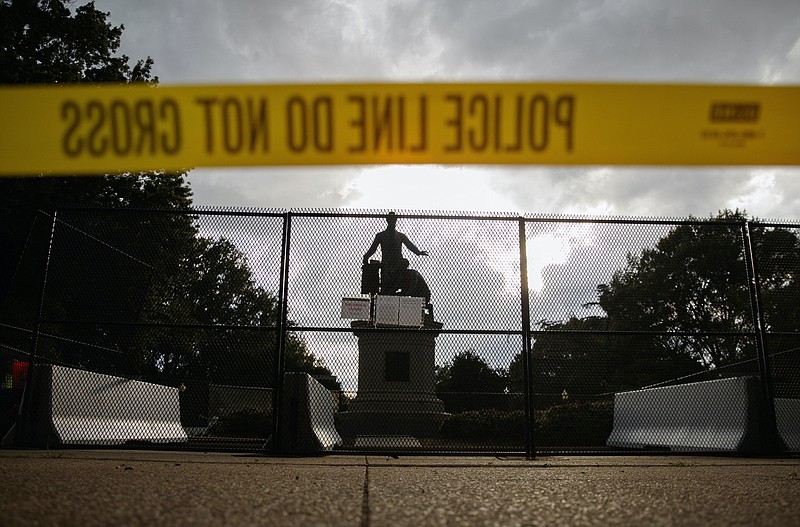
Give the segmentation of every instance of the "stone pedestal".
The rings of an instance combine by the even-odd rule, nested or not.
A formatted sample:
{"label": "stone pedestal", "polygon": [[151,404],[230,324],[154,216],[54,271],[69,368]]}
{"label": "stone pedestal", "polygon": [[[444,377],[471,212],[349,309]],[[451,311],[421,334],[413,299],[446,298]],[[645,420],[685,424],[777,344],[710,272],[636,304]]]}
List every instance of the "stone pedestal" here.
{"label": "stone pedestal", "polygon": [[423,437],[435,436],[446,416],[443,402],[435,396],[435,341],[443,324],[428,321],[422,331],[392,331],[385,328],[376,331],[368,322],[352,322],[352,328],[359,341],[358,395],[350,402],[348,411],[337,415],[337,429],[345,437],[388,435]]}

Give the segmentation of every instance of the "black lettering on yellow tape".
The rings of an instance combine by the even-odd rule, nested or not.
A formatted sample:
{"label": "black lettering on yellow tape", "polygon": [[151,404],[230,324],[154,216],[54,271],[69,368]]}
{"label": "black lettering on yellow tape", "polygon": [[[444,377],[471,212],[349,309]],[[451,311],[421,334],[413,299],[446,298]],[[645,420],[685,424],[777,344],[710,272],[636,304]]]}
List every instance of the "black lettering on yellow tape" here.
{"label": "black lettering on yellow tape", "polygon": [[656,165],[800,165],[800,135],[795,131],[800,118],[800,86],[747,86],[596,84],[453,84],[372,84],[189,86],[160,87],[99,85],[55,87],[0,87],[0,175],[55,174],[87,174],[137,170],[176,170],[197,166],[415,164]]}
{"label": "black lettering on yellow tape", "polygon": [[133,155],[140,156],[174,155],[179,153],[181,148],[180,109],[178,102],[171,98],[162,99],[157,103],[150,99],[143,98],[133,101],[115,99],[108,101],[93,99],[82,101],[67,99],[62,102],[60,116],[64,126],[62,138],[62,153],[71,158],[80,158],[81,156],[126,158]]}

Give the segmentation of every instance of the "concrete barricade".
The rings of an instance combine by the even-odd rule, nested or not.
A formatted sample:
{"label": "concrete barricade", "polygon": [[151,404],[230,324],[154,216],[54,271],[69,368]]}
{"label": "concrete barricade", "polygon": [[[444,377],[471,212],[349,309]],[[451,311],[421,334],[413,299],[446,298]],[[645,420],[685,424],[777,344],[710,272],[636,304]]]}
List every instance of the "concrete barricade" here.
{"label": "concrete barricade", "polygon": [[792,452],[800,452],[800,399],[776,398],[775,403],[776,425],[780,436],[787,449]]}
{"label": "concrete barricade", "polygon": [[731,452],[757,452],[763,448],[759,419],[760,403],[758,380],[753,377],[740,377],[619,393],[615,394],[613,430],[607,441],[608,446],[627,448],[659,447],[684,452],[702,451]]}
{"label": "concrete barricade", "polygon": [[119,445],[131,442],[174,443],[187,441],[187,436],[181,425],[179,392],[176,388],[54,365],[37,365],[34,374],[34,392],[27,414],[28,418],[25,436],[27,443],[41,445]]}
{"label": "concrete barricade", "polygon": [[342,440],[335,427],[333,406],[331,402],[331,392],[307,373],[286,373],[284,377],[284,386],[280,417],[282,421],[279,451],[283,453],[307,453],[331,450],[341,444]]}

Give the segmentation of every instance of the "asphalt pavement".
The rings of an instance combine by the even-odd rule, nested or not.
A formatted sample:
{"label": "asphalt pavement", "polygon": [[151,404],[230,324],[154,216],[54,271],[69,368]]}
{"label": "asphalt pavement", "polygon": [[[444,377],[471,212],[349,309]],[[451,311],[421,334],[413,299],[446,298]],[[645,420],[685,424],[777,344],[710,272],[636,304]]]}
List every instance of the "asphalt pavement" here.
{"label": "asphalt pavement", "polygon": [[420,526],[685,525],[800,525],[800,459],[674,456],[552,456],[534,459],[485,457],[404,457],[338,455],[304,458],[279,458],[245,454],[131,450],[0,450],[0,524],[5,526],[48,525],[227,525]]}

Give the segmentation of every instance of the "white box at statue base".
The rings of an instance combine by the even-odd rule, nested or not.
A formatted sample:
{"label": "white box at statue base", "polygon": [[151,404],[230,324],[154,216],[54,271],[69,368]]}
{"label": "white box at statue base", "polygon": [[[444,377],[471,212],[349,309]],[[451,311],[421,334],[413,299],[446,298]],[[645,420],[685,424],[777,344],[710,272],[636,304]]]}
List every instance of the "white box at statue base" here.
{"label": "white box at statue base", "polygon": [[411,297],[384,295],[377,295],[375,298],[375,324],[380,325],[419,327],[423,326],[423,322],[425,300],[420,297]]}
{"label": "white box at statue base", "polygon": [[419,327],[423,325],[423,317],[424,299],[419,297],[399,297],[398,321],[398,325],[405,326]]}
{"label": "white box at statue base", "polygon": [[384,325],[397,325],[398,320],[399,302],[399,296],[377,295],[375,298],[375,324]]}

